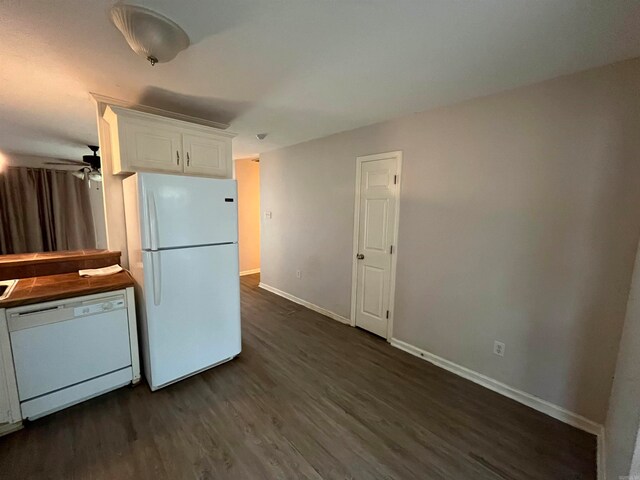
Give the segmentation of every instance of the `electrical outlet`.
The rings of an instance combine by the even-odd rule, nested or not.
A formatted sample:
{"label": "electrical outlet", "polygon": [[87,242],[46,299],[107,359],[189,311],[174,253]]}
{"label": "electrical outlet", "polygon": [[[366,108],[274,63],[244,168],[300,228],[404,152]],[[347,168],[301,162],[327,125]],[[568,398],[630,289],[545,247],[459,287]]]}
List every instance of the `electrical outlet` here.
{"label": "electrical outlet", "polygon": [[496,340],[494,343],[493,353],[499,356],[504,357],[505,351],[505,344]]}
{"label": "electrical outlet", "polygon": [[299,280],[301,277],[301,272],[300,270],[296,270],[296,276]]}

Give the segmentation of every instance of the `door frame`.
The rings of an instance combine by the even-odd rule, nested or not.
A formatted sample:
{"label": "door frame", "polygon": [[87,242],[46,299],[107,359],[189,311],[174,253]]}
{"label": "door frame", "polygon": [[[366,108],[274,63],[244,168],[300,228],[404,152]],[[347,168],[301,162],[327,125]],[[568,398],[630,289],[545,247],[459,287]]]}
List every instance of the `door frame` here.
{"label": "door frame", "polygon": [[401,190],[402,180],[402,166],[403,152],[400,150],[383,153],[360,156],[356,157],[356,171],[355,190],[354,213],[354,226],[352,260],[352,281],[350,326],[356,327],[357,283],[358,263],[356,257],[358,250],[360,203],[361,168],[363,163],[369,161],[385,159],[395,157],[397,164],[397,184],[395,208],[395,218],[392,243],[394,248],[391,260],[389,298],[389,314],[386,339],[389,343],[392,337],[393,329],[396,271],[398,247],[398,238],[400,207]]}

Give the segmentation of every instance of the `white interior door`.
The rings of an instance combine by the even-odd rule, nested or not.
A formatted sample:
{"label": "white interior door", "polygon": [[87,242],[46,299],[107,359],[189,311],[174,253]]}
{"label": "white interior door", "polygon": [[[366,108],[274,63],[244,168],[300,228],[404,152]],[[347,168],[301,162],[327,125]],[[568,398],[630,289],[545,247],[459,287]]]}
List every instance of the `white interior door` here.
{"label": "white interior door", "polygon": [[358,169],[359,193],[356,201],[355,250],[355,298],[351,317],[355,319],[355,325],[387,339],[391,296],[393,247],[396,236],[396,221],[397,211],[400,152],[395,153],[358,157]]}

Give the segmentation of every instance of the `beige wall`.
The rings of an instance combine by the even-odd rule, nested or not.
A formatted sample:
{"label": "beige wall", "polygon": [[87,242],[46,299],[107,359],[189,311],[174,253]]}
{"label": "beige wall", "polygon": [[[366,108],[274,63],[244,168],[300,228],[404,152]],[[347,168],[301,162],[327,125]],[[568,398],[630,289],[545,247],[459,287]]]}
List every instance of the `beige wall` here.
{"label": "beige wall", "polygon": [[[346,317],[350,315],[355,156],[398,150],[404,151],[399,233],[394,337],[601,423],[604,422],[640,229],[640,94],[640,60],[633,60],[507,92],[354,130],[261,155],[261,211],[273,211],[272,219],[262,218],[262,282]],[[507,343],[504,359],[491,354],[494,338]]]}
{"label": "beige wall", "polygon": [[607,478],[616,479],[620,476],[640,475],[640,444],[638,444],[638,431],[640,427],[640,249],[637,254],[632,284],[618,357],[605,428],[606,438]]}
{"label": "beige wall", "polygon": [[260,164],[250,159],[235,160],[235,177],[238,183],[238,208],[240,273],[260,269]]}

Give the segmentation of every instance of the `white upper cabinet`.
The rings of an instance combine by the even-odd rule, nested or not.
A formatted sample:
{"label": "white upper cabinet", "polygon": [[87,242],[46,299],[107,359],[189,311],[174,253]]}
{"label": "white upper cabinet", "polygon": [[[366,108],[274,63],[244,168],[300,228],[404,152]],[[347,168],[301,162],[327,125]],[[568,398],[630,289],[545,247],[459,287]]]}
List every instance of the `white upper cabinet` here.
{"label": "white upper cabinet", "polygon": [[192,174],[218,177],[231,178],[232,173],[230,169],[232,163],[227,160],[230,157],[229,146],[228,142],[220,139],[205,135],[184,134],[182,140],[186,160],[184,172]]}
{"label": "white upper cabinet", "polygon": [[[169,172],[182,172],[183,170],[180,160],[182,148],[182,136],[180,131],[159,125],[151,125],[147,122],[140,122],[127,119],[122,121],[122,135],[120,139],[120,165],[123,167],[122,157],[126,159],[125,164],[135,169],[150,170],[157,170]],[[121,171],[127,171],[122,167]]]}
{"label": "white upper cabinet", "polygon": [[214,128],[113,106],[108,106],[103,116],[110,126],[111,148],[114,174],[144,171],[175,173],[223,178],[232,178],[232,150],[231,142],[234,134]]}

